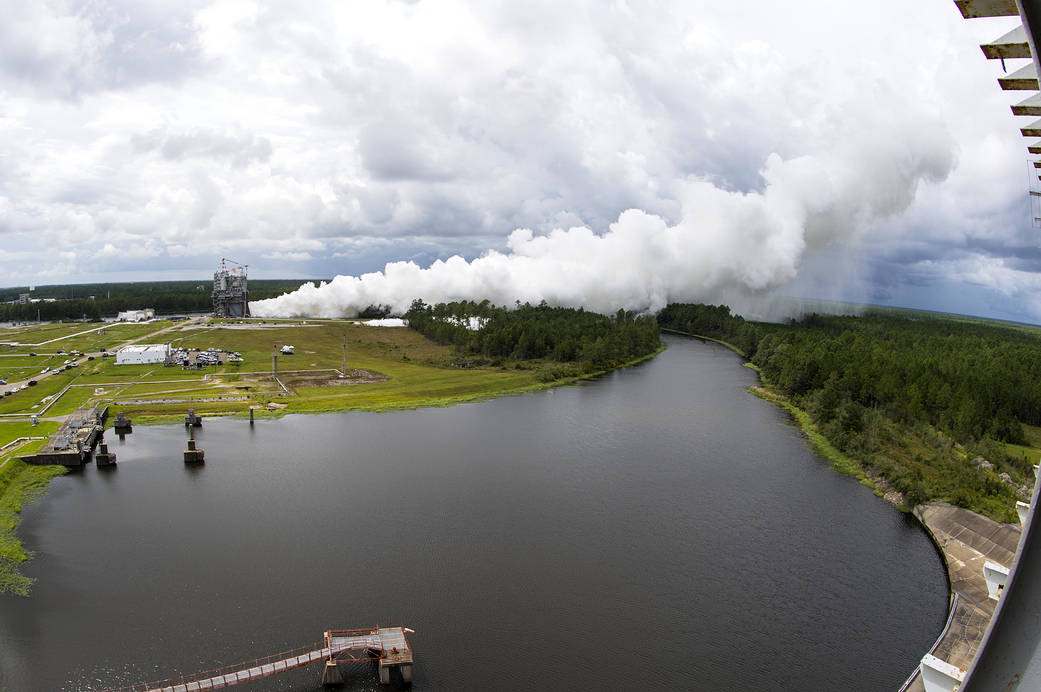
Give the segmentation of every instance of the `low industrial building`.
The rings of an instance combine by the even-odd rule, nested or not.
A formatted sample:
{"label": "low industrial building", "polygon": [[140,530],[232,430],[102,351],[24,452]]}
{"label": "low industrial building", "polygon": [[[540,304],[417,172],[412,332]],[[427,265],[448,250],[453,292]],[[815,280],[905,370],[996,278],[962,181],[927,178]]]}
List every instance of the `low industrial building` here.
{"label": "low industrial building", "polygon": [[141,310],[132,310],[120,312],[118,313],[117,317],[119,321],[124,321],[133,322],[149,320],[155,318],[155,309],[143,309]]}
{"label": "low industrial building", "polygon": [[129,345],[116,352],[116,365],[133,364],[147,364],[162,363],[166,362],[169,357],[171,352],[169,344],[141,344],[137,345]]}

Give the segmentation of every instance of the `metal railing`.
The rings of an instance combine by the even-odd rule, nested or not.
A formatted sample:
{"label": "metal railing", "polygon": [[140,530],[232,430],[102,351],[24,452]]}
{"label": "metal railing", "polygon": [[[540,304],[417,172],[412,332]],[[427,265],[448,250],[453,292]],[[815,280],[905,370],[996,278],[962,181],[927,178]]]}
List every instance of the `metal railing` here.
{"label": "metal railing", "polygon": [[[235,676],[235,679],[210,688],[214,689],[283,672],[327,659],[329,655],[328,648],[323,640],[312,644],[247,661],[192,674],[172,677],[156,681],[106,689],[102,692],[147,692],[180,686],[228,676]],[[241,673],[257,668],[271,666],[273,670],[279,662],[286,662],[286,666],[257,677],[239,679]],[[321,654],[306,662],[288,663],[292,661],[299,661],[302,657],[311,658],[308,654]]]}
{"label": "metal railing", "polygon": [[[934,643],[927,653],[928,655],[932,655],[937,649],[949,631],[954,620],[960,597],[959,592],[955,592],[952,598],[948,617],[944,626]],[[921,664],[919,664],[900,687],[898,692],[905,692],[919,675],[921,670]]]}
{"label": "metal railing", "polygon": [[[383,649],[372,642],[349,642],[333,645],[328,639],[256,659],[191,674],[172,677],[161,680],[107,689],[101,692],[153,692],[159,690],[206,690],[217,689],[278,674],[333,658],[339,662],[357,662],[376,661],[383,657]],[[376,635],[378,630],[367,629],[363,630],[332,630],[333,636],[343,636]],[[365,650],[365,655],[358,655],[354,650]]]}

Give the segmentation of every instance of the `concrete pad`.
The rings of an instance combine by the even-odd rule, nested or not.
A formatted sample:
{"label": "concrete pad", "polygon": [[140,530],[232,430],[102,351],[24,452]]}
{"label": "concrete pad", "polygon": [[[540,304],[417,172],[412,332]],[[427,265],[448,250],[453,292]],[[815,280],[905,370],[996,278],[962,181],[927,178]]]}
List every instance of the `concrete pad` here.
{"label": "concrete pad", "polygon": [[[915,512],[943,553],[953,594],[958,595],[950,626],[930,654],[937,659],[961,670],[968,670],[982,641],[997,604],[990,596],[990,592],[983,568],[988,562],[1000,565],[1011,565],[1018,547],[1021,530],[1016,526],[999,523],[965,509],[942,502],[936,502],[916,507]],[[929,689],[922,677],[923,670],[907,689],[919,691]]]}

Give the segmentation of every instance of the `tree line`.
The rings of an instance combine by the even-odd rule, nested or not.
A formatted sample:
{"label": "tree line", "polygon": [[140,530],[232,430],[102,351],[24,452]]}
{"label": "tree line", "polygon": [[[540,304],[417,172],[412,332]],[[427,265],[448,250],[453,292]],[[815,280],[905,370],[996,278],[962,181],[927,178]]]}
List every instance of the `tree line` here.
{"label": "tree line", "polygon": [[[84,284],[39,286],[30,292],[28,286],[0,289],[0,322],[41,320],[48,321],[82,319],[93,320],[116,316],[120,311],[153,308],[161,315],[212,312],[212,280],[198,281],[180,281]],[[250,301],[275,297],[285,292],[298,289],[304,280],[249,280]],[[41,302],[20,304],[13,302],[26,292]]]}
{"label": "tree line", "polygon": [[882,410],[888,418],[908,423],[924,422],[950,434],[960,442],[987,437],[1019,444],[1026,443],[1021,422],[1041,426],[1041,339],[1038,335],[1012,328],[939,319],[910,319],[893,316],[842,317],[810,315],[783,328],[769,328],[759,343],[753,360],[767,378],[790,394],[814,401],[818,417],[828,420],[848,412],[841,408],[845,402]]}
{"label": "tree line", "polygon": [[859,316],[828,316],[812,314],[786,324],[748,323],[722,306],[670,305],[658,316],[663,326],[738,343],[766,380],[808,413],[828,441],[904,494],[910,504],[939,498],[1007,520],[1012,519],[1014,504],[1032,475],[1032,466],[1022,454],[1010,453],[1004,443],[1027,444],[1023,423],[1041,427],[1041,331],[993,323],[878,311]]}
{"label": "tree line", "polygon": [[690,334],[694,334],[724,341],[737,347],[749,358],[754,355],[760,336],[759,330],[739,316],[731,314],[730,307],[722,305],[687,304],[669,304],[659,312],[657,317],[660,327]]}
{"label": "tree line", "polygon": [[639,316],[621,309],[611,317],[579,309],[551,307],[544,302],[537,305],[517,304],[512,310],[493,305],[488,301],[461,301],[431,305],[416,299],[405,315],[410,327],[437,343],[453,345],[464,353],[483,356],[493,360],[514,360],[547,359],[563,363],[588,363],[598,368],[609,367],[655,352],[660,346],[659,326],[653,316]]}

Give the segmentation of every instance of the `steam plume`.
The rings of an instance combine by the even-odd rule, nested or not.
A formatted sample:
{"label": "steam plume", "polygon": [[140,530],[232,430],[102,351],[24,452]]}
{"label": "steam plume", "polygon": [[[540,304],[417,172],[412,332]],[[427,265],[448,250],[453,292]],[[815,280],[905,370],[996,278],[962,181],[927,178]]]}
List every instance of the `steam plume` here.
{"label": "steam plume", "polygon": [[721,296],[761,296],[794,279],[808,250],[834,244],[853,245],[877,220],[901,212],[912,203],[920,182],[944,180],[955,162],[950,141],[942,127],[910,128],[892,122],[863,147],[857,138],[843,138],[822,153],[783,160],[771,153],[762,170],[763,190],[743,193],[725,190],[705,180],[683,179],[673,185],[682,215],[673,226],[660,217],[637,209],[626,210],[602,235],[584,227],[555,230],[544,236],[522,228],[509,234],[506,253],[490,250],[469,262],[457,255],[423,269],[412,262],[389,262],[382,272],[337,277],[318,286],[308,283],[292,293],[250,304],[254,316],[350,317],[371,305],[388,305],[397,312],[405,311],[415,297],[431,302],[471,299],[511,305],[516,301],[578,307],[608,313],[621,308],[654,311],[674,301],[711,302]]}

